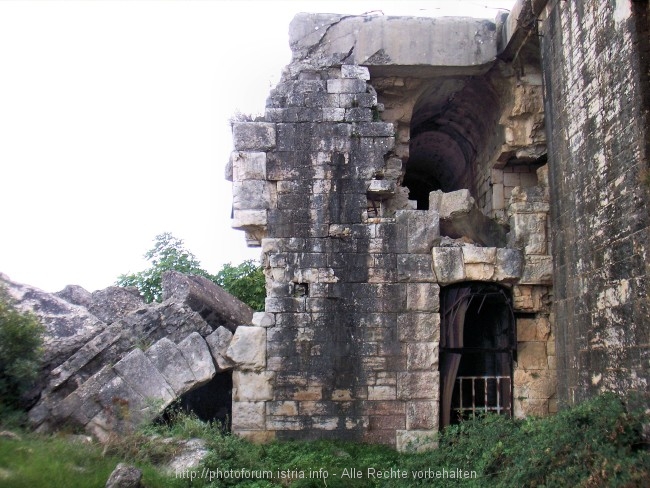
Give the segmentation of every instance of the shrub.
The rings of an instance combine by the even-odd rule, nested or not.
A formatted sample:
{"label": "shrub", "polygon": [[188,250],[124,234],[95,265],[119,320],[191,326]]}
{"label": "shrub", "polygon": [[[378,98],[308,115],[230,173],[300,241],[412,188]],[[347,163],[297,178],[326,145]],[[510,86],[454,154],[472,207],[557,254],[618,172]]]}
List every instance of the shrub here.
{"label": "shrub", "polygon": [[31,387],[39,372],[42,354],[43,336],[45,329],[33,314],[18,311],[5,290],[0,287],[0,418],[7,418],[11,413],[21,409],[23,405],[21,401],[22,395]]}

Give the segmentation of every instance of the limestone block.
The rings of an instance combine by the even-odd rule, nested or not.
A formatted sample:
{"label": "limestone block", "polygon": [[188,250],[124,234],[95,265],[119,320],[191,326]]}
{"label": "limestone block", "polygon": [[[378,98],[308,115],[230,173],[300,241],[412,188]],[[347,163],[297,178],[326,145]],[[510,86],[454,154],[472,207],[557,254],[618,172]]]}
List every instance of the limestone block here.
{"label": "limestone block", "polygon": [[547,369],[548,365],[546,347],[546,342],[535,341],[537,342],[519,342],[517,349],[517,361],[518,367],[526,370]]}
{"label": "limestone block", "polygon": [[545,286],[519,285],[513,287],[513,305],[515,310],[530,312],[538,312],[546,310],[548,297],[547,296],[548,292]]}
{"label": "limestone block", "polygon": [[430,430],[396,430],[396,449],[400,452],[421,452],[430,450],[438,447],[437,434],[437,429]]}
{"label": "limestone block", "polygon": [[185,358],[176,344],[166,338],[162,338],[153,345],[146,351],[146,355],[154,366],[162,375],[174,391],[175,395],[179,396],[190,390],[196,382],[196,380]]}
{"label": "limestone block", "polygon": [[398,314],[397,322],[398,328],[398,337],[400,342],[429,342],[438,341],[440,336],[440,315],[437,313],[415,313],[404,313]]}
{"label": "limestone block", "polygon": [[261,227],[267,225],[267,210],[234,210],[234,217],[231,223],[231,227],[235,229],[245,229],[253,227]]}
{"label": "limestone block", "polygon": [[234,146],[236,150],[262,151],[266,151],[275,147],[276,143],[276,135],[275,124],[271,123],[257,122],[241,122],[232,124],[233,138]]}
{"label": "limestone block", "polygon": [[243,181],[235,181],[232,185],[232,192],[233,196],[232,203],[233,210],[259,210],[271,208],[271,193],[268,181],[258,180],[245,180]]}
{"label": "limestone block", "polygon": [[461,246],[466,277],[467,280],[484,281],[488,281],[492,279],[495,269],[497,249],[491,247]]}
{"label": "limestone block", "polygon": [[233,332],[222,326],[220,326],[212,333],[205,338],[205,340],[209,347],[213,358],[217,366],[217,371],[223,371],[232,369],[235,364],[226,354],[227,351],[233,336]]}
{"label": "limestone block", "polygon": [[197,381],[196,387],[206,383],[212,379],[216,373],[214,364],[210,350],[206,342],[198,333],[194,332],[188,336],[178,344],[180,350],[187,361]]}
{"label": "limestone block", "polygon": [[555,370],[534,370],[528,371],[517,368],[514,373],[514,394],[515,398],[520,397],[528,398],[547,399],[555,396],[557,389],[557,376]]}
{"label": "limestone block", "polygon": [[343,79],[333,79],[327,80],[327,93],[366,93],[366,83],[363,79],[348,78]]}
{"label": "limestone block", "polygon": [[233,383],[233,401],[251,402],[273,400],[273,390],[272,383],[275,377],[274,373],[269,371],[255,372],[247,372],[234,370],[232,375]]}
{"label": "limestone block", "polygon": [[275,318],[274,314],[269,313],[265,312],[255,312],[253,315],[252,324],[253,326],[262,327],[271,327],[275,325]]}
{"label": "limestone block", "polygon": [[424,342],[422,343],[409,343],[407,346],[407,369],[410,371],[424,370],[428,371],[437,368],[439,355],[438,346],[438,342]]}
{"label": "limestone block", "polygon": [[521,249],[527,254],[538,254],[542,255],[547,254],[547,236],[546,229],[547,213],[515,213],[510,220],[510,247]]}
{"label": "limestone block", "polygon": [[432,283],[406,283],[407,297],[407,311],[414,311],[435,312],[439,311],[439,298],[440,288],[438,284]]}
{"label": "limestone block", "polygon": [[432,282],[436,280],[432,270],[431,256],[427,254],[401,254],[397,256],[397,267],[398,279],[399,281],[422,282]]}
{"label": "limestone block", "polygon": [[498,282],[515,282],[521,277],[523,270],[523,257],[521,251],[514,249],[498,248],[496,256],[496,264],[493,279]]}
{"label": "limestone block", "polygon": [[524,267],[519,284],[530,284],[551,285],[552,283],[553,271],[552,256],[543,256],[534,255],[530,256],[525,256]]}
{"label": "limestone block", "polygon": [[236,329],[226,353],[226,357],[235,363],[236,367],[240,370],[247,371],[247,370],[258,371],[262,369],[266,366],[266,329],[263,327],[247,326],[241,326]]}
{"label": "limestone block", "polygon": [[542,417],[546,416],[550,413],[549,406],[550,401],[545,399],[516,398],[513,405],[514,415],[517,418],[523,418],[531,416]]}
{"label": "limestone block", "polygon": [[393,180],[380,180],[372,179],[368,185],[367,189],[367,193],[369,198],[375,200],[383,200],[390,197],[395,194],[396,186],[396,182]]}
{"label": "limestone block", "polygon": [[517,339],[519,342],[534,341],[546,341],[550,335],[550,323],[548,317],[542,316],[532,318],[517,318]]}
{"label": "limestone block", "polygon": [[246,180],[266,180],[266,152],[255,152],[233,151],[230,158],[230,162],[232,166],[232,180],[238,182]]}
{"label": "limestone block", "polygon": [[433,247],[432,253],[433,272],[435,276],[435,281],[441,284],[450,284],[466,280],[463,255],[462,249],[457,247]]}
{"label": "limestone block", "polygon": [[439,401],[410,401],[406,403],[406,430],[430,430],[437,429],[438,425],[439,411]]}
{"label": "limestone block", "polygon": [[436,190],[429,193],[429,210],[433,210],[438,212],[440,214],[441,210],[442,200],[444,192],[440,190]]}
{"label": "limestone block", "polygon": [[145,399],[150,399],[153,401],[162,401],[164,407],[174,400],[175,396],[174,392],[161,373],[155,367],[142,350],[135,348],[114,365],[113,369],[125,382],[131,388]]}
{"label": "limestone block", "polygon": [[322,120],[325,122],[341,122],[345,120],[346,110],[343,108],[322,108]]}
{"label": "limestone block", "polygon": [[465,214],[470,212],[476,205],[475,200],[467,189],[460,190],[446,193],[442,193],[439,214],[440,212],[440,218],[445,219],[449,219],[459,214]]}
{"label": "limestone block", "polygon": [[366,67],[355,65],[341,65],[341,74],[342,78],[356,78],[367,81],[370,79],[369,69]]}
{"label": "limestone block", "polygon": [[298,403],[294,401],[275,401],[271,402],[266,402],[266,414],[274,416],[293,416],[298,415]]}
{"label": "limestone block", "polygon": [[397,375],[397,395],[399,399],[406,400],[413,400],[422,399],[437,400],[439,395],[439,372],[435,371],[426,371],[422,372],[399,372]]}
{"label": "limestone block", "polygon": [[398,228],[399,244],[403,252],[414,254],[422,254],[429,253],[434,245],[439,241],[440,237],[439,217],[437,212],[432,210],[428,211],[414,210],[397,210],[396,215]]}
{"label": "limestone block", "polygon": [[396,400],[396,386],[368,386],[368,400]]}
{"label": "limestone block", "polygon": [[265,430],[265,402],[246,402],[232,401],[232,426],[233,430]]}

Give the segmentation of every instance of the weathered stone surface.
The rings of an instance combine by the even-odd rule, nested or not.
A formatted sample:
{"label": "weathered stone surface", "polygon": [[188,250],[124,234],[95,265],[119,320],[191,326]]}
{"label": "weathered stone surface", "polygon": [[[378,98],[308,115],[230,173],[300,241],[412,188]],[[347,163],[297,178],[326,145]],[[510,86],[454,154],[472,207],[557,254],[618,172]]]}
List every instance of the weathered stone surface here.
{"label": "weathered stone surface", "polygon": [[529,284],[552,285],[553,269],[552,256],[540,256],[534,255],[532,256],[525,256],[524,263],[524,267],[519,284]]}
{"label": "weathered stone surface", "polygon": [[437,368],[439,354],[437,342],[423,342],[421,343],[411,343],[407,345],[407,369],[410,371],[416,371],[420,370],[429,371]]}
{"label": "weathered stone surface", "polygon": [[497,249],[496,262],[496,266],[493,278],[498,282],[514,282],[520,279],[523,271],[523,255],[519,250],[511,249]]}
{"label": "weathered stone surface", "polygon": [[61,290],[61,291],[54,293],[54,295],[67,301],[72,304],[79,305],[85,308],[89,307],[92,300],[92,294],[88,291],[82,287],[78,285],[68,285]]}
{"label": "weathered stone surface", "polygon": [[242,402],[255,402],[269,400],[273,400],[273,391],[272,382],[275,376],[273,372],[265,371],[259,373],[253,372],[245,372],[233,371],[233,401]]}
{"label": "weathered stone surface", "polygon": [[432,283],[406,283],[407,297],[407,305],[406,307],[408,311],[414,311],[437,312],[439,309],[439,296],[440,288],[438,284]]}
{"label": "weathered stone surface", "polygon": [[169,404],[175,397],[174,392],[160,372],[156,368],[147,357],[141,349],[134,349],[123,358],[115,364],[113,368],[119,377],[136,392],[146,400],[150,400],[153,403],[160,402],[163,407]]}
{"label": "weathered stone surface", "polygon": [[436,401],[409,401],[406,405],[406,428],[409,430],[433,430],[437,428],[439,413],[439,403]]}
{"label": "weathered stone surface", "polygon": [[205,340],[198,333],[194,332],[178,344],[179,349],[181,353],[186,359],[197,382],[195,386],[199,386],[206,383],[213,378],[216,372],[210,350]]}
{"label": "weathered stone surface", "polygon": [[136,288],[130,287],[127,288],[123,287],[112,286],[105,289],[96,291],[91,294],[91,300],[87,307],[88,311],[104,322],[109,324],[123,318],[130,313],[146,305]]}
{"label": "weathered stone surface", "polygon": [[270,123],[250,122],[233,123],[233,139],[235,149],[239,151],[264,151],[275,147],[276,141],[276,134],[275,125]]}
{"label": "weathered stone surface", "polygon": [[425,371],[421,372],[399,372],[397,375],[397,393],[399,399],[406,400],[426,399],[437,400],[439,395],[439,373],[436,371]]}
{"label": "weathered stone surface", "polygon": [[187,361],[176,344],[166,338],[162,338],[153,345],[146,351],[146,355],[154,366],[162,375],[173,390],[177,397],[188,391],[197,383],[197,381]]}
{"label": "weathered stone surface", "polygon": [[396,212],[400,249],[404,253],[422,254],[426,254],[430,253],[433,246],[438,242],[440,237],[439,224],[439,218],[436,211],[404,210],[400,210]]}
{"label": "weathered stone surface", "polygon": [[168,271],[163,274],[162,282],[163,290],[163,300],[171,299],[179,303],[183,303],[196,312],[213,328],[223,326],[232,331],[240,324],[250,323],[254,311],[250,307],[234,297],[208,279],[198,276],[185,275],[175,271]]}
{"label": "weathered stone surface", "polygon": [[123,463],[119,463],[109,477],[106,483],[106,488],[141,488],[142,471],[134,466]]}
{"label": "weathered stone surface", "polygon": [[464,267],[467,280],[478,281],[489,281],[493,278],[495,271],[497,248],[469,246],[464,246],[461,248],[463,256]]}
{"label": "weathered stone surface", "polygon": [[106,328],[107,324],[88,312],[85,307],[73,304],[63,299],[36,288],[11,281],[6,275],[0,274],[0,283],[7,291],[10,297],[15,300],[17,308],[22,311],[29,311],[35,314],[46,328],[44,359],[44,370],[48,371],[72,355],[88,341],[100,333]]}
{"label": "weathered stone surface", "polygon": [[227,351],[233,336],[233,332],[222,326],[220,326],[211,334],[205,338],[205,340],[209,347],[213,358],[217,366],[217,371],[223,371],[232,369],[235,364],[227,355]]}
{"label": "weathered stone surface", "polygon": [[[295,59],[304,59],[316,66],[326,66],[340,64],[344,57],[346,63],[368,66],[375,73],[397,74],[403,72],[432,75],[438,73],[470,74],[483,71],[496,55],[496,39],[494,23],[488,21],[467,19],[367,16],[345,16],[330,14],[298,14],[290,24],[290,43]],[[428,49],[437,45],[445,45],[447,49]],[[407,66],[411,71],[404,71]]]}
{"label": "weathered stone surface", "polygon": [[517,357],[518,366],[526,370],[535,369],[548,369],[546,346],[545,342],[521,342],[518,344]]}
{"label": "weathered stone surface", "polygon": [[197,468],[203,460],[210,452],[204,439],[195,438],[181,441],[171,439],[166,439],[162,442],[166,442],[175,444],[175,453],[173,458],[166,466],[165,471],[173,476],[185,470],[189,470]]}
{"label": "weathered stone surface", "polygon": [[241,402],[235,401],[233,403],[232,418],[232,425],[233,429],[242,430],[264,430],[266,426],[265,423],[265,402]]}
{"label": "weathered stone surface", "polygon": [[453,247],[434,247],[432,250],[432,260],[433,272],[435,276],[435,281],[441,284],[449,284],[465,280],[466,276],[464,267],[463,252],[461,248]]}
{"label": "weathered stone surface", "polygon": [[265,312],[255,312],[252,319],[251,324],[258,327],[271,327],[275,325],[275,317],[273,314]]}
{"label": "weathered stone surface", "polygon": [[239,182],[246,180],[266,180],[266,152],[236,151],[232,151],[230,161],[232,168],[233,176],[232,181]]}
{"label": "weathered stone surface", "polygon": [[249,327],[241,326],[236,329],[229,346],[226,352],[226,356],[242,371],[261,371],[266,365],[266,328],[250,326]]}

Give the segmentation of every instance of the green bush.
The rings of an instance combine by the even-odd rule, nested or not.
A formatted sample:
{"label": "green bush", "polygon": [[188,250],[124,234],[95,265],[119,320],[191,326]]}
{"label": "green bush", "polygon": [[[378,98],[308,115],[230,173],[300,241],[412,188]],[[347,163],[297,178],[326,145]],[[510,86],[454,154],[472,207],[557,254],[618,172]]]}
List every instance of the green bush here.
{"label": "green bush", "polygon": [[252,260],[247,260],[235,266],[229,263],[225,264],[219,272],[214,276],[213,281],[222,287],[231,294],[250,306],[257,311],[263,311],[265,306],[266,289],[265,286],[265,279],[262,268]]}
{"label": "green bush", "polygon": [[13,304],[5,290],[0,286],[0,419],[7,419],[14,412],[19,411],[23,406],[20,398],[31,387],[39,372],[42,351],[44,328],[33,314],[18,311]]}

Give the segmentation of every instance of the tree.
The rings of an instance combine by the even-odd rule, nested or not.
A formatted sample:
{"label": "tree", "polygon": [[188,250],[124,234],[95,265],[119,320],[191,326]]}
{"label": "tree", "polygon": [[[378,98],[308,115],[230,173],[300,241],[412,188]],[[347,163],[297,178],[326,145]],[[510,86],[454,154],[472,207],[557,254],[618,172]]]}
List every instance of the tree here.
{"label": "tree", "polygon": [[187,274],[202,276],[219,285],[231,294],[258,311],[263,310],[266,293],[265,286],[265,279],[261,267],[250,260],[234,266],[229,263],[225,264],[217,274],[213,275],[201,268],[200,263],[192,253],[184,247],[182,240],[175,237],[170,233],[163,233],[155,237],[155,245],[144,256],[150,263],[150,267],[143,271],[136,273],[119,275],[117,282],[117,286],[136,286],[147,303],[154,301],[162,302],[162,275],[165,271],[172,270]]}
{"label": "tree", "polygon": [[4,288],[0,287],[0,417],[4,417],[9,411],[21,410],[21,397],[31,387],[39,372],[42,355],[43,337],[45,329],[33,314],[17,310]]}
{"label": "tree", "polygon": [[140,292],[146,302],[162,301],[162,275],[165,271],[172,270],[187,274],[202,276],[212,280],[212,276],[206,271],[201,268],[200,263],[192,253],[184,247],[183,240],[174,237],[171,233],[166,232],[156,236],[154,247],[145,253],[144,257],[151,263],[150,267],[143,271],[136,273],[119,275],[117,282],[117,286],[135,286]]}
{"label": "tree", "polygon": [[247,260],[236,266],[226,263],[222,268],[214,277],[214,282],[221,286],[227,291],[249,305],[256,311],[264,311],[266,293],[265,282],[265,278],[261,266],[255,264],[253,260]]}

